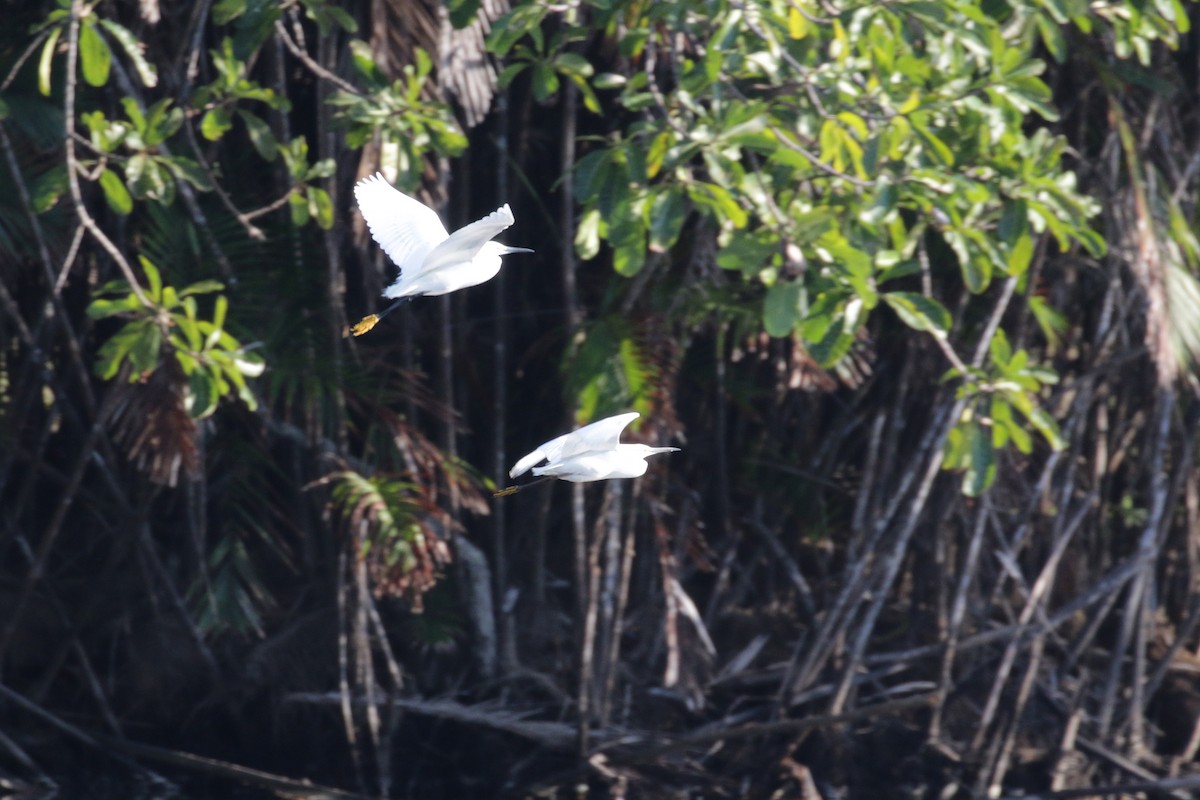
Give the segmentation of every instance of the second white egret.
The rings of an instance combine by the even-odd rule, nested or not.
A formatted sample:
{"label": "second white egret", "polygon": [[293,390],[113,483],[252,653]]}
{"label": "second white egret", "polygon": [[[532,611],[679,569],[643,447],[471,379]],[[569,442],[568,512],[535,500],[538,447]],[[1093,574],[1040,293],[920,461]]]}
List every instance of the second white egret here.
{"label": "second white egret", "polygon": [[491,240],[516,221],[507,203],[481,219],[449,234],[436,213],[421,202],[395,189],[377,172],[358,182],[354,190],[358,205],[373,238],[400,269],[399,276],[382,294],[396,301],[379,313],[368,315],[349,329],[356,337],[369,331],[385,316],[410,299],[424,295],[441,295],[488,281],[497,274],[501,266],[501,256],[512,253],[534,252],[529,248],[510,247]]}
{"label": "second white egret", "polygon": [[619,441],[621,433],[630,423],[639,416],[639,412],[628,412],[603,419],[546,442],[519,460],[508,473],[512,479],[532,470],[536,480],[525,485],[509,487],[495,492],[496,496],[510,495],[534,483],[553,478],[576,483],[610,479],[639,477],[648,470],[646,458],[654,454],[679,451],[674,447],[654,447],[642,444],[626,444]]}

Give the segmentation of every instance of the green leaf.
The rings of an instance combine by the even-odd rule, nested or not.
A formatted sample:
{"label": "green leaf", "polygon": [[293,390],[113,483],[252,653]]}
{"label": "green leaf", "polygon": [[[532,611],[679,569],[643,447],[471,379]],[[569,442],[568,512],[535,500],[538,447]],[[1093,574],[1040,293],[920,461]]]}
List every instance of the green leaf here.
{"label": "green leaf", "polygon": [[95,374],[103,380],[110,380],[116,376],[120,369],[121,365],[138,342],[144,329],[149,323],[145,320],[140,320],[124,326],[99,348],[93,369]]}
{"label": "green leaf", "polygon": [[143,307],[135,294],[130,293],[121,297],[113,299],[101,298],[94,299],[87,307],[86,313],[89,318],[94,320],[106,318],[128,312],[137,311]]}
{"label": "green leaf", "polygon": [[1056,422],[1047,411],[1039,407],[1034,407],[1028,414],[1028,418],[1033,425],[1042,435],[1053,450],[1060,451],[1066,446]]}
{"label": "green leaf", "polygon": [[201,121],[201,134],[210,141],[216,141],[222,138],[224,134],[232,128],[232,118],[229,110],[223,107],[217,107],[206,112]]}
{"label": "green leaf", "polygon": [[38,214],[43,213],[57,204],[59,198],[68,191],[69,183],[65,164],[59,163],[40,175],[34,182],[32,189],[32,198],[34,209]]}
{"label": "green leaf", "polygon": [[98,21],[111,35],[115,39],[132,63],[143,85],[150,89],[157,85],[157,75],[155,66],[146,60],[144,53],[144,45],[125,27],[109,19],[102,18]]}
{"label": "green leaf", "polygon": [[616,246],[614,250],[614,268],[617,273],[625,277],[631,277],[639,272],[644,265],[646,250],[643,236],[639,236],[636,241],[632,241]]}
{"label": "green leaf", "polygon": [[179,292],[179,297],[184,298],[194,295],[210,293],[223,290],[224,286],[220,281],[211,280],[202,280],[189,285]]}
{"label": "green leaf", "polygon": [[505,67],[497,78],[499,88],[504,89],[508,88],[518,75],[523,71],[530,66],[529,62],[516,62]]}
{"label": "green leaf", "polygon": [[649,246],[651,251],[661,253],[670,249],[677,242],[686,214],[686,205],[683,191],[678,187],[673,186],[664,191],[656,193],[651,205]]}
{"label": "green leaf", "polygon": [[316,221],[319,227],[325,230],[331,229],[334,222],[334,211],[331,199],[327,191],[318,187],[310,186],[307,190],[309,213]]}
{"label": "green leaf", "polygon": [[455,29],[460,30],[467,27],[474,19],[481,4],[482,0],[446,0],[450,22]]}
{"label": "green leaf", "polygon": [[558,91],[560,83],[558,76],[548,63],[542,62],[535,62],[533,70],[532,87],[535,99],[539,102],[545,102]]}
{"label": "green leaf", "polygon": [[79,37],[79,55],[82,72],[85,82],[94,87],[104,86],[108,81],[111,65],[112,55],[109,47],[97,30],[93,17],[88,17],[80,28]]}
{"label": "green leaf", "polygon": [[1008,257],[1007,270],[1012,277],[1019,277],[1026,272],[1031,262],[1034,250],[1034,245],[1032,237],[1026,230],[1017,240],[1013,246]]}
{"label": "green leaf", "polygon": [[940,338],[945,338],[952,323],[951,313],[936,300],[917,293],[907,292],[890,292],[882,295],[887,304],[893,309],[905,324],[916,330],[929,332]]}
{"label": "green leaf", "polygon": [[297,227],[301,227],[308,223],[310,214],[308,201],[306,195],[300,192],[293,192],[289,197],[289,207],[291,211],[291,217],[293,225]]}
{"label": "green leaf", "polygon": [[192,401],[189,412],[192,417],[197,419],[207,417],[215,411],[220,400],[220,396],[216,382],[210,376],[207,369],[202,367],[194,370],[188,375],[188,383]]}
{"label": "green leaf", "polygon": [[963,482],[963,493],[971,497],[977,497],[983,494],[993,483],[996,473],[996,466],[991,438],[978,423],[972,421],[968,423],[967,442],[969,454],[967,469]]}
{"label": "green leaf", "polygon": [[781,261],[781,248],[779,235],[769,231],[735,231],[727,244],[717,253],[717,264],[721,269],[739,270],[749,277],[756,276],[769,266]]}
{"label": "green leaf", "polygon": [[185,180],[199,191],[210,191],[212,187],[207,175],[196,161],[183,156],[174,155],[169,157],[156,157],[156,162],[166,167],[169,172],[178,180]]}
{"label": "green leaf", "polygon": [[225,25],[244,14],[247,9],[247,0],[221,0],[212,7],[211,14],[213,23],[217,25]]}
{"label": "green leaf", "polygon": [[647,178],[655,178],[663,167],[664,159],[670,145],[674,139],[670,132],[664,130],[658,133],[652,141],[647,154],[646,164]]}
{"label": "green leaf", "polygon": [[112,210],[123,216],[131,213],[133,205],[131,196],[119,176],[111,170],[106,169],[99,175],[99,182],[104,194],[107,203]]}
{"label": "green leaf", "polygon": [[584,56],[573,52],[563,52],[556,56],[553,63],[558,72],[571,77],[587,78],[593,75],[594,69]]}
{"label": "green leaf", "polygon": [[182,124],[184,117],[182,108],[171,108],[172,98],[164,98],[147,109],[144,131],[145,142],[147,146],[157,145],[169,138],[177,131]]}
{"label": "green leaf", "polygon": [[745,227],[748,221],[748,216],[745,210],[724,187],[711,183],[697,182],[688,185],[688,191],[689,197],[696,206],[707,210],[716,216],[719,221],[728,222],[736,229]]}
{"label": "green leaf", "polygon": [[764,298],[763,317],[764,328],[770,336],[779,338],[791,335],[800,316],[800,302],[802,297],[803,287],[800,281],[781,281],[769,287]]}
{"label": "green leaf", "polygon": [[1066,317],[1046,301],[1043,297],[1034,295],[1029,298],[1029,308],[1048,343],[1057,346],[1061,341],[1061,335],[1066,332],[1068,325]]}
{"label": "green leaf", "polygon": [[61,26],[51,31],[42,47],[39,60],[38,71],[38,87],[41,94],[48,97],[51,92],[52,61],[62,30]]}
{"label": "green leaf", "polygon": [[162,282],[160,273],[156,265],[143,255],[139,255],[138,258],[148,282],[147,298],[155,302],[161,302],[162,298]]}
{"label": "green leaf", "polygon": [[585,261],[592,259],[598,254],[600,245],[600,236],[601,216],[598,209],[593,208],[584,213],[576,229],[574,244],[579,258]]}
{"label": "green leaf", "polygon": [[919,124],[915,121],[911,121],[912,128],[926,148],[926,152],[931,155],[932,159],[937,166],[950,167],[954,165],[955,161],[952,151],[942,140],[923,125]]}
{"label": "green leaf", "polygon": [[124,167],[127,187],[136,199],[156,199],[167,206],[174,199],[174,183],[170,176],[159,164],[156,157],[143,153],[138,153],[131,157]]}

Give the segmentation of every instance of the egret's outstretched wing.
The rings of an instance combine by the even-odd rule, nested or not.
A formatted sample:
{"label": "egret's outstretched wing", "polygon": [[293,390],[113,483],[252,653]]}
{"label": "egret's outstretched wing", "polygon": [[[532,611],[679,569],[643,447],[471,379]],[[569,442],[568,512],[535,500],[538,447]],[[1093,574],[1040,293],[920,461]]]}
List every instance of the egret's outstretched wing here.
{"label": "egret's outstretched wing", "polygon": [[639,412],[629,412],[600,420],[544,443],[516,463],[510,471],[510,477],[518,477],[543,460],[547,460],[554,463],[578,454],[595,451],[615,451],[622,431],[631,422],[639,416]]}
{"label": "egret's outstretched wing", "polygon": [[426,260],[424,272],[460,265],[472,261],[484,244],[512,225],[515,219],[507,203],[494,212],[457,230],[433,249]]}
{"label": "egret's outstretched wing", "polygon": [[426,256],[449,237],[447,231],[435,212],[419,201],[395,189],[378,173],[377,173],[358,182],[354,190],[357,203],[374,239],[403,273],[420,267]]}

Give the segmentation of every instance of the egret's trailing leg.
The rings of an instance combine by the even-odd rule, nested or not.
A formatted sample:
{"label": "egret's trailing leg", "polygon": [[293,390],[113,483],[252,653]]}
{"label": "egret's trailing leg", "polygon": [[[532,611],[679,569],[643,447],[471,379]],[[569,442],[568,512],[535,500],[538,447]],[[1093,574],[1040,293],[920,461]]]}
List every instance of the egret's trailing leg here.
{"label": "egret's trailing leg", "polygon": [[493,493],[493,497],[505,497],[515,494],[524,489],[534,485],[539,484],[552,479],[555,476],[544,476],[530,481],[524,484],[511,486],[498,490]]}
{"label": "egret's trailing leg", "polygon": [[367,315],[358,322],[348,328],[344,335],[360,336],[370,331],[386,316],[408,301],[413,299],[416,295],[408,295],[398,299],[380,313]]}

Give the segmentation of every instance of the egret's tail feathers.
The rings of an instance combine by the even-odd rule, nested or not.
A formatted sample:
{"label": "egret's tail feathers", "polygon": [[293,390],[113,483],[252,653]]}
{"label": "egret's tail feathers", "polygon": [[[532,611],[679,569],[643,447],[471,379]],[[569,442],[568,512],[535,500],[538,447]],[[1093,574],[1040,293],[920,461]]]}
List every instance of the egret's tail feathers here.
{"label": "egret's tail feathers", "polygon": [[352,335],[356,337],[363,335],[373,329],[379,321],[380,316],[376,314],[371,314],[364,317],[358,322],[348,328],[343,335]]}

